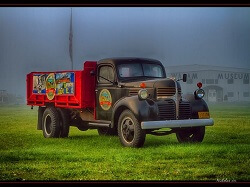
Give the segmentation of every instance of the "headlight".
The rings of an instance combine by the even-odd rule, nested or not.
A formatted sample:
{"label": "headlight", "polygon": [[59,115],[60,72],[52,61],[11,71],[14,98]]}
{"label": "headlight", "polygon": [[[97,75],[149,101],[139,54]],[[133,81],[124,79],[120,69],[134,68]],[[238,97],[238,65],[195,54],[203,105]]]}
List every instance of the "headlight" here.
{"label": "headlight", "polygon": [[200,99],[204,97],[205,93],[206,92],[202,89],[199,89],[195,91],[195,95],[197,99],[198,97]]}
{"label": "headlight", "polygon": [[139,89],[138,96],[139,98],[144,100],[147,99],[148,95],[148,91],[145,89],[141,89],[140,91]]}

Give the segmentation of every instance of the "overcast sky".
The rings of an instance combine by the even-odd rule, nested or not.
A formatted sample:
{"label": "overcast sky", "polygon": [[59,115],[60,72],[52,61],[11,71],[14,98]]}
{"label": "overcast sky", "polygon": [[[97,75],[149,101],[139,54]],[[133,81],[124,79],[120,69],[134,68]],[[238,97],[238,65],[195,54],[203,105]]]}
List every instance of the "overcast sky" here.
{"label": "overcast sky", "polygon": [[[109,57],[141,57],[154,58],[163,62],[165,66],[193,64],[213,65],[246,68],[250,69],[250,7],[166,7],[160,8],[154,7],[146,7],[142,8],[138,7],[109,7],[77,7],[73,9],[73,49],[74,69],[82,69],[83,62],[87,60],[97,60]],[[26,74],[32,71],[43,71],[66,70],[71,69],[69,53],[69,42],[70,8],[65,7],[59,8],[44,8],[40,7],[34,8],[16,7],[18,8],[0,7],[0,81],[1,89],[6,89],[11,93],[16,93],[25,96],[26,80]]]}

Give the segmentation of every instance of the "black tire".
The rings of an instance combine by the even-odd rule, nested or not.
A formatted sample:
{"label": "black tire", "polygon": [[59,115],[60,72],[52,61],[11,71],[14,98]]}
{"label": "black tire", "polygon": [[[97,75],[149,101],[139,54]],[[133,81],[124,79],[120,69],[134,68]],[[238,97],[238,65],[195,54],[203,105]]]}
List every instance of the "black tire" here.
{"label": "black tire", "polygon": [[43,134],[45,138],[58,138],[60,133],[60,119],[57,110],[53,107],[50,107],[46,108],[43,114],[42,122],[42,126]]}
{"label": "black tire", "polygon": [[117,136],[118,135],[117,128],[109,128],[101,127],[97,129],[99,135],[102,136]]}
{"label": "black tire", "polygon": [[68,111],[66,109],[58,108],[58,110],[60,121],[60,132],[59,137],[63,138],[68,137],[70,125],[69,126],[70,117]]}
{"label": "black tire", "polygon": [[38,111],[38,117],[37,130],[42,130],[42,123],[43,115],[45,108],[46,107],[43,107],[39,106]]}
{"label": "black tire", "polygon": [[202,127],[198,127],[186,128],[180,131],[176,132],[176,135],[177,139],[180,143],[184,143],[188,142],[191,143],[195,143],[202,142],[204,138],[205,134],[205,128],[204,126]]}
{"label": "black tire", "polygon": [[130,110],[126,110],[121,113],[121,114],[118,121],[118,134],[121,144],[127,147],[142,147],[145,141],[145,139],[146,135],[145,130],[142,130],[140,124],[134,115]]}

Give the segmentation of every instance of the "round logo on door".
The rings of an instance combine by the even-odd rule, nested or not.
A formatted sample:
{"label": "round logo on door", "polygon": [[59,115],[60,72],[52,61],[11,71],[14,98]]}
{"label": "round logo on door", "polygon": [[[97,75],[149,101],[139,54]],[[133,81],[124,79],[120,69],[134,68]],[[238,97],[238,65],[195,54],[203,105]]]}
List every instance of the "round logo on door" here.
{"label": "round logo on door", "polygon": [[101,90],[99,97],[99,103],[102,109],[105,110],[109,110],[112,104],[112,98],[110,92],[106,89],[102,89],[104,90]]}

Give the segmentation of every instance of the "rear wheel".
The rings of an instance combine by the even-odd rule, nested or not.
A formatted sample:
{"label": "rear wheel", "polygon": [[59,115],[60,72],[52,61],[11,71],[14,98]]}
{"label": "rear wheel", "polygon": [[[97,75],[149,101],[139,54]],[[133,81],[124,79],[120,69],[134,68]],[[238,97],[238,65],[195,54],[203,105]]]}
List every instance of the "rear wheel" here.
{"label": "rear wheel", "polygon": [[126,110],[121,113],[121,114],[118,121],[118,133],[121,144],[127,147],[142,147],[145,141],[145,139],[146,135],[145,130],[142,130],[140,124],[137,119],[134,115],[130,110]]}
{"label": "rear wheel", "polygon": [[42,123],[43,115],[45,108],[46,107],[43,107],[39,106],[38,111],[38,119],[37,130],[42,130]]}
{"label": "rear wheel", "polygon": [[42,121],[42,126],[43,134],[45,138],[58,138],[60,133],[60,125],[59,120],[60,122],[59,116],[57,110],[53,107],[49,107],[47,108],[46,108],[43,114]]}
{"label": "rear wheel", "polygon": [[60,121],[60,132],[59,137],[64,138],[64,137],[68,137],[69,131],[70,126],[69,125],[70,117],[68,111],[66,109],[58,108],[58,110]]}
{"label": "rear wheel", "polygon": [[204,126],[202,127],[198,127],[186,128],[180,131],[176,132],[177,139],[180,143],[191,142],[189,143],[198,142],[202,142],[204,138],[205,132],[205,128]]}

